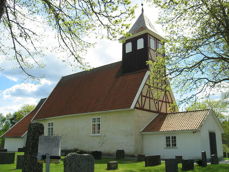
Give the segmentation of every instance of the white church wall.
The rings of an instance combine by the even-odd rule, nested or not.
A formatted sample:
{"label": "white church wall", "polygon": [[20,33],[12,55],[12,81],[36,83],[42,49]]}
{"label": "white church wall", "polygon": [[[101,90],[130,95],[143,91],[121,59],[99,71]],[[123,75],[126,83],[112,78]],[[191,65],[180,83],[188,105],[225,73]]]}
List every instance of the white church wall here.
{"label": "white church wall", "polygon": [[[86,114],[66,116],[38,121],[44,124],[45,130],[45,135],[49,134],[48,133],[48,123],[53,122],[54,135],[61,136],[62,144],[62,149],[70,149],[77,148],[83,150],[89,151],[93,151],[98,150],[107,153],[113,154],[118,149],[124,149],[127,154],[137,154],[139,149],[140,149],[141,145],[137,145],[140,143],[139,139],[141,139],[140,134],[140,129],[142,129],[148,120],[152,119],[152,113],[148,112],[143,112],[135,110],[125,110],[119,111]],[[101,117],[101,134],[97,135],[92,135],[92,117]]]}
{"label": "white church wall", "polygon": [[213,116],[212,111],[210,111],[210,115],[208,115],[207,119],[206,117],[206,121],[204,121],[204,125],[202,126],[200,131],[201,135],[201,149],[202,151],[206,151],[207,157],[209,160],[210,156],[210,145],[209,136],[209,132],[215,132],[216,136],[217,153],[219,158],[222,158],[223,156],[222,138],[222,132],[219,126]]}
{"label": "white church wall", "polygon": [[25,146],[26,140],[26,136],[19,138],[5,138],[4,148],[8,150],[7,151],[13,152],[17,152],[19,147],[20,148],[21,148]]}
{"label": "white church wall", "polygon": [[[143,134],[143,153],[146,155],[161,155],[161,158],[165,159],[170,158],[175,158],[175,156],[182,156],[184,160],[185,159],[199,159],[201,155],[201,149],[200,132],[195,133],[191,132],[172,132],[166,133],[160,132],[160,134],[158,133],[154,133]],[[176,144],[177,144],[175,148],[166,148],[166,136],[176,136]]]}

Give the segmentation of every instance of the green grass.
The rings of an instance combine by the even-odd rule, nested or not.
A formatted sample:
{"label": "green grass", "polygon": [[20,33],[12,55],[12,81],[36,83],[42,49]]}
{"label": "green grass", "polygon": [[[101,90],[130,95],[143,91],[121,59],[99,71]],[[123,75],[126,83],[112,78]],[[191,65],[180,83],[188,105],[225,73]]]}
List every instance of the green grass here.
{"label": "green grass", "polygon": [[[144,162],[138,162],[131,160],[120,160],[119,162],[118,160],[119,169],[117,170],[110,170],[113,172],[164,172],[165,170],[165,165],[163,161],[161,165],[160,165],[152,167],[144,167]],[[195,166],[195,170],[192,171],[195,172],[228,172],[229,166],[229,164],[221,164],[217,165],[208,165],[207,167],[203,168],[204,167]],[[111,159],[105,159],[101,160],[96,160],[95,165],[95,172],[108,172],[106,169],[106,165],[108,161],[113,160]],[[16,170],[16,164],[8,164],[4,165],[0,164],[0,172],[21,172],[21,170]],[[63,166],[63,161],[61,160],[59,164],[51,164],[51,172],[62,172],[64,171]],[[181,164],[179,164],[179,171],[181,171]],[[45,163],[44,166],[43,171],[45,172]],[[17,155],[19,154],[18,152]]]}

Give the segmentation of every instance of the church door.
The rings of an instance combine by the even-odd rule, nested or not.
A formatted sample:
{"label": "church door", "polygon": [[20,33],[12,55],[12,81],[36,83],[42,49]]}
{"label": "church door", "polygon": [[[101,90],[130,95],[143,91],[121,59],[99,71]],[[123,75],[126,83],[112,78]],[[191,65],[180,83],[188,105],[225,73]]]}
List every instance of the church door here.
{"label": "church door", "polygon": [[209,132],[209,136],[210,146],[210,150],[211,156],[213,154],[217,155],[217,147],[216,140],[216,136],[215,132]]}

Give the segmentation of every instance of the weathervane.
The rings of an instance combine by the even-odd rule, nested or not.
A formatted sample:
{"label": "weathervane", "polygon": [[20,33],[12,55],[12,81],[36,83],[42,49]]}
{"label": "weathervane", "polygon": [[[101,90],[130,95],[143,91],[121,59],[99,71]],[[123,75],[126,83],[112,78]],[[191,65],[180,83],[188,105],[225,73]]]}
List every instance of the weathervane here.
{"label": "weathervane", "polygon": [[143,3],[141,3],[142,9],[142,13],[144,13],[144,10]]}

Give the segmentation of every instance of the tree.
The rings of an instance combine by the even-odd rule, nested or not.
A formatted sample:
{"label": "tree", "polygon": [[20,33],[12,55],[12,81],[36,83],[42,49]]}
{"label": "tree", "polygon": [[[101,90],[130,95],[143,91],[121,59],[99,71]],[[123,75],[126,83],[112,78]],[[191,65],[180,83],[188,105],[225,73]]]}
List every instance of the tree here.
{"label": "tree", "polygon": [[[31,28],[27,24],[35,21],[50,25],[55,31],[58,41],[58,48],[61,52],[64,51],[66,56],[64,60],[67,61],[66,57],[74,57],[74,61],[78,62],[81,67],[86,67],[83,59],[83,55],[87,49],[93,45],[91,41],[85,39],[90,35],[95,35],[99,38],[106,36],[110,39],[116,38],[118,35],[123,34],[125,30],[129,27],[128,21],[129,21],[133,18],[135,6],[132,5],[130,0],[65,0],[16,0],[1,0],[0,5],[0,27],[2,30],[0,37],[0,53],[10,59],[12,55],[17,62],[22,71],[31,76],[26,69],[34,64],[34,63],[39,65],[39,61],[35,58],[37,54],[40,54],[39,46],[43,43],[41,42],[38,46],[36,43],[36,39],[40,39],[41,35]],[[10,38],[11,42],[7,39]]]}
{"label": "tree", "polygon": [[183,102],[190,102],[190,100],[195,100],[198,94],[205,92],[211,93],[211,88],[220,87],[228,87],[229,75],[229,6],[229,2],[226,0],[149,0],[161,10],[159,23],[162,24],[166,34],[164,44],[164,50],[159,50],[166,54],[165,58],[165,62],[167,69],[167,76],[171,79],[175,89],[180,95],[185,94],[187,98],[182,98]]}
{"label": "tree", "polygon": [[[13,113],[14,114],[9,113],[4,116],[4,115],[0,113],[0,136],[1,136],[11,127],[21,119],[25,116],[29,114],[35,107],[34,105],[25,105],[17,111]],[[2,138],[0,138],[0,148],[2,147],[4,143],[4,139]]]}
{"label": "tree", "polygon": [[228,100],[229,96],[229,93],[227,93],[222,95],[221,99],[217,100],[206,100],[202,102],[196,102],[191,105],[186,109],[187,111],[198,110],[211,109],[215,111],[216,115],[219,119],[224,130],[224,132],[222,136],[224,147],[224,149],[229,149],[229,117],[223,114],[224,112],[228,112],[229,104]]}
{"label": "tree", "polygon": [[10,123],[11,127],[13,125],[21,119],[32,111],[35,107],[34,105],[24,105],[21,109],[13,113],[11,118],[10,119]]}

